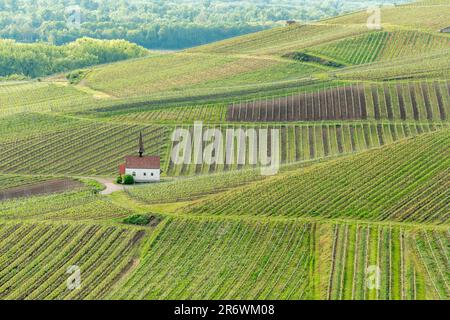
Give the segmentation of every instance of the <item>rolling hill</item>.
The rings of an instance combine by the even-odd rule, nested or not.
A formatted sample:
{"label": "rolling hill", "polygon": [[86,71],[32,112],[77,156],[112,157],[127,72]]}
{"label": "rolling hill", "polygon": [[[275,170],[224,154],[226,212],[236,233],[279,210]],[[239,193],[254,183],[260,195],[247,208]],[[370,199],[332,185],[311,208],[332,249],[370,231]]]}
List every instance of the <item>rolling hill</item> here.
{"label": "rolling hill", "polygon": [[[368,30],[365,11],[303,25],[299,24],[272,29],[179,52],[164,54],[89,68],[80,84],[71,84],[57,76],[35,81],[1,83],[0,91],[0,192],[20,189],[25,197],[0,200],[0,299],[366,299],[413,300],[450,298],[448,261],[450,256],[449,191],[450,37],[439,30],[448,27],[449,1],[430,0],[382,8],[382,30]],[[281,169],[276,176],[261,176],[259,166],[250,161],[251,144],[236,140],[234,157],[245,156],[244,164],[176,164],[170,156],[174,129],[194,130],[194,121],[203,121],[203,135],[209,128],[223,134],[229,129],[279,130]],[[147,153],[162,157],[163,182],[157,184],[133,186],[109,195],[100,194],[103,187],[98,181],[112,181],[124,156],[135,153],[139,132],[143,133]],[[31,187],[61,178],[77,181],[78,188],[32,195]],[[67,270],[75,266],[82,274],[82,287],[76,291],[66,287]],[[143,226],[128,223],[138,216],[153,221]],[[380,276],[376,286],[367,285],[374,273]]]}

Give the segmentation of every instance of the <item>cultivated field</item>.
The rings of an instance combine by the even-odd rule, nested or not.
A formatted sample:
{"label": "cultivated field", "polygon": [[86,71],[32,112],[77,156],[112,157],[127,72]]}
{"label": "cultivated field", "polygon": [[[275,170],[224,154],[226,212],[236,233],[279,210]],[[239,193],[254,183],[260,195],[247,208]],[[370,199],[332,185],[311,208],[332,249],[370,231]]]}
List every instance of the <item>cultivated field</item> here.
{"label": "cultivated field", "polygon": [[262,122],[271,121],[279,122],[294,121],[358,120],[412,120],[445,121],[450,111],[450,85],[446,82],[431,81],[429,82],[400,82],[392,84],[382,84],[378,83],[350,85],[327,89],[323,89],[313,93],[299,93],[283,97],[276,97],[259,100],[233,104],[228,107],[227,118],[230,121]]}
{"label": "cultivated field", "polygon": [[[309,24],[298,23],[186,50],[88,68],[78,84],[70,84],[62,74],[26,82],[0,82],[0,299],[332,299],[395,300],[450,299],[449,249],[450,241],[450,127],[450,37],[442,29],[449,26],[450,6],[446,0],[428,0],[406,5],[382,7],[382,30],[367,29],[367,11],[363,11]],[[239,128],[248,133],[279,132],[279,151],[269,145],[267,157],[279,152],[281,165],[278,175],[262,177],[259,165],[250,160],[255,147],[246,136],[217,144],[233,152],[231,163],[176,163],[170,154],[179,143],[171,141],[177,128],[193,134],[195,121],[203,122],[202,136],[211,128],[225,136]],[[100,194],[106,185],[111,186],[126,155],[137,155],[139,132],[143,133],[146,155],[161,156],[162,182],[128,187],[109,195]],[[66,282],[76,269],[81,273],[81,287],[73,289]],[[194,147],[187,155],[196,156]]]}
{"label": "cultivated field", "polygon": [[347,219],[435,224],[448,224],[449,215],[448,194],[449,178],[449,145],[450,141],[448,129],[443,131],[423,135],[379,149],[333,161],[323,163],[275,177],[265,181],[210,197],[183,210],[187,213],[203,213],[223,215],[247,215],[300,217],[304,216],[334,219],[343,218]]}

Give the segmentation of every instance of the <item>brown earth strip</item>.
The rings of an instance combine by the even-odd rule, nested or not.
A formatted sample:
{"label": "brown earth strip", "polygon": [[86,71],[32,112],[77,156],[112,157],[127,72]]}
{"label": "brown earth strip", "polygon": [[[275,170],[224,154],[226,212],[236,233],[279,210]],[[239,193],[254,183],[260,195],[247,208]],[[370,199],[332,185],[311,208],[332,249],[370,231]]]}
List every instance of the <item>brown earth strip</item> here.
{"label": "brown earth strip", "polygon": [[55,179],[30,185],[14,188],[4,190],[0,192],[0,201],[18,198],[29,197],[39,195],[44,195],[48,194],[59,193],[70,190],[83,187],[85,185],[79,181],[68,179]]}
{"label": "brown earth strip", "polygon": [[328,133],[328,127],[326,126],[322,126],[322,134],[324,150],[324,154],[325,156],[329,156],[330,152],[329,150]]}
{"label": "brown earth strip", "polygon": [[359,92],[360,100],[361,118],[365,120],[367,119],[367,110],[366,99],[365,95],[364,86],[361,86]]}
{"label": "brown earth strip", "polygon": [[370,130],[370,129],[369,125],[365,124],[363,124],[363,130],[365,143],[367,148],[371,148]]}
{"label": "brown earth strip", "polygon": [[344,87],[324,89],[320,91],[308,93],[299,93],[288,96],[276,98],[275,97],[252,101],[245,101],[238,103],[233,103],[227,107],[227,120],[239,122],[245,121],[266,122],[293,121],[311,121],[334,120],[354,120],[367,119],[367,115],[364,86],[358,85],[352,85]]}
{"label": "brown earth strip", "polygon": [[355,127],[352,125],[349,126],[350,133],[350,137],[352,149],[353,152],[357,151],[357,148],[355,138]]}

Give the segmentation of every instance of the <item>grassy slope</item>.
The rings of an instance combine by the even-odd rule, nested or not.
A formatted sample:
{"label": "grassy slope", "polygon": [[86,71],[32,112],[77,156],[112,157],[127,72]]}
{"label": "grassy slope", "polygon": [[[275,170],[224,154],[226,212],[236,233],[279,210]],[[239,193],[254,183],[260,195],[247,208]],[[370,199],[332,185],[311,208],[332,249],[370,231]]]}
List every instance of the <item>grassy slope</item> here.
{"label": "grassy slope", "polygon": [[[444,200],[450,195],[444,190],[448,189],[449,145],[449,130],[444,130],[436,133],[428,134],[376,150],[327,163],[320,164],[300,171],[278,176],[271,179],[209,198],[183,210],[187,213],[208,213],[234,215],[284,216],[297,217],[305,216],[337,219],[341,218],[380,221],[394,221],[448,224],[448,205]],[[410,200],[415,196],[415,202]]]}
{"label": "grassy slope", "polygon": [[2,150],[0,154],[0,172],[11,173],[55,174],[90,175],[116,175],[117,167],[123,160],[124,155],[134,153],[139,132],[143,132],[147,143],[146,148],[148,153],[162,156],[163,166],[167,158],[168,138],[169,132],[167,127],[156,125],[137,125],[131,126],[123,124],[98,123],[94,121],[74,121],[74,124],[65,124],[63,129],[59,129],[55,122],[55,131],[43,132],[13,140],[9,139],[0,143]]}
{"label": "grassy slope", "polygon": [[[128,124],[88,121],[77,121],[65,123],[61,117],[61,128],[55,118],[54,131],[44,125],[38,130],[30,130],[30,135],[26,136],[21,132],[15,136],[6,136],[0,143],[2,150],[0,154],[0,173],[94,176],[116,176],[117,167],[123,160],[124,155],[133,154],[136,148],[136,137],[143,131],[147,154],[160,155],[162,162],[163,176],[174,177],[218,173],[254,167],[247,156],[242,166],[238,165],[238,153],[234,154],[233,162],[229,165],[222,164],[214,165],[197,165],[175,164],[171,161],[171,133],[178,125],[172,123],[140,125],[135,122]],[[219,129],[226,135],[226,129],[238,127],[257,131],[263,129],[280,131],[280,160],[283,165],[328,159],[372,149],[427,132],[446,127],[446,122],[427,123],[425,118],[419,123],[410,122],[404,123],[399,121],[388,123],[369,121],[359,122],[331,121],[327,123],[292,124],[214,125],[206,127]],[[249,152],[251,145],[247,143],[244,148]],[[43,124],[53,117],[44,118]],[[183,125],[187,129],[193,128],[188,125]],[[224,138],[223,147],[227,146]]]}

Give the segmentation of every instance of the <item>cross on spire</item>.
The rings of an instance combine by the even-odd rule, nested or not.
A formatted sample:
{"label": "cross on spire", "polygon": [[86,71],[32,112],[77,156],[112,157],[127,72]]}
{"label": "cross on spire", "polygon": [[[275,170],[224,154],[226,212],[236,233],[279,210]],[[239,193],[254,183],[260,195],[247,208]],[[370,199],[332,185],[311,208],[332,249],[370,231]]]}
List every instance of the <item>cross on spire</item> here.
{"label": "cross on spire", "polygon": [[139,152],[139,157],[142,157],[145,151],[144,146],[143,140],[143,136],[142,132],[140,132],[139,143],[139,147],[138,154]]}

